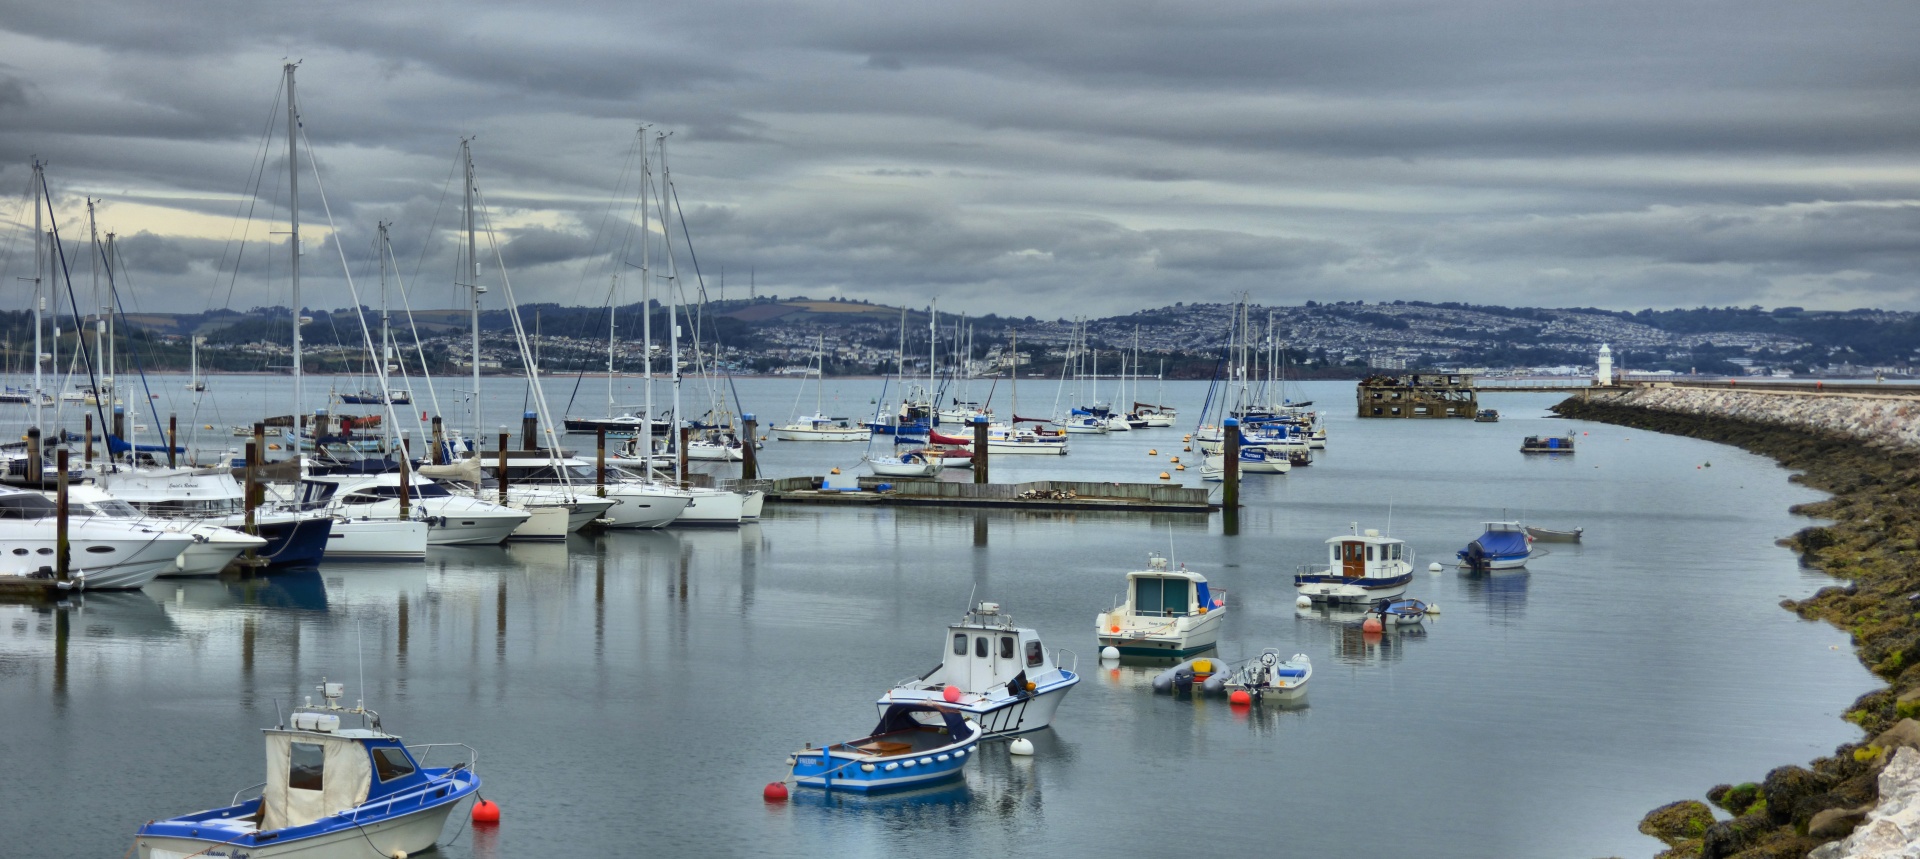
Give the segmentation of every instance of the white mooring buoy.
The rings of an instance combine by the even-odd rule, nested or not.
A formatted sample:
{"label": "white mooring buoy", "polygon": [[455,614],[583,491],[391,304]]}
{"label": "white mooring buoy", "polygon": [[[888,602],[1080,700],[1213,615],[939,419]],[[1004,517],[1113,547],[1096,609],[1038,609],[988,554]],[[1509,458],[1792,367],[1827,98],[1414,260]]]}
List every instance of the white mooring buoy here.
{"label": "white mooring buoy", "polygon": [[1116,660],[1120,658],[1121,654],[1118,648],[1114,646],[1105,646],[1100,652],[1100,658],[1103,660]]}
{"label": "white mooring buoy", "polygon": [[1296,598],[1296,607],[1304,609],[1312,607],[1312,600],[1307,595],[1301,595]]}
{"label": "white mooring buoy", "polygon": [[1031,741],[1023,737],[1019,737],[1011,741],[1009,745],[1009,751],[1012,755],[1019,756],[1032,756],[1034,753],[1034,747]]}
{"label": "white mooring buoy", "polygon": [[1438,562],[1431,562],[1428,568],[1429,572],[1436,573],[1442,572],[1443,566]]}

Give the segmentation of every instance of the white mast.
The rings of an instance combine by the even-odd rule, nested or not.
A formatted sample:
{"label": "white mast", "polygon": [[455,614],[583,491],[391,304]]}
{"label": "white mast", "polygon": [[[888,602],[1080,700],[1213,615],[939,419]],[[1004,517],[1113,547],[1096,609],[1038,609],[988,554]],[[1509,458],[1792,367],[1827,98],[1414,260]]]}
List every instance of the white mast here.
{"label": "white mast", "polygon": [[609,335],[607,357],[607,388],[608,418],[614,417],[616,408],[614,375],[615,363],[615,343],[617,335],[617,327],[616,320],[620,294],[619,287],[620,277],[617,273],[611,276],[609,306]]}
{"label": "white mast", "polygon": [[[379,360],[382,374],[386,372],[391,365],[393,351],[391,343],[387,277],[387,258],[385,253],[377,251],[380,263],[381,327],[381,343]],[[383,248],[388,244],[388,224],[384,222],[377,222],[380,243]]]}
{"label": "white mast", "polygon": [[44,397],[41,362],[43,349],[42,340],[43,315],[46,305],[43,282],[41,260],[46,259],[49,264],[45,270],[51,270],[51,257],[47,253],[42,220],[42,209],[44,181],[42,165],[36,160],[33,165],[33,176],[35,187],[35,271],[33,280],[34,286],[34,382],[33,393],[34,427],[43,426],[42,403]]}
{"label": "white mast", "polygon": [[[642,307],[645,370],[644,374],[645,396],[643,457],[650,458],[654,452],[653,427],[656,419],[653,384],[651,321],[652,288],[650,269],[650,212],[648,205],[651,186],[650,157],[643,137],[642,152],[640,206],[642,216],[641,235]],[[647,473],[652,474],[650,464]]]}
{"label": "white mast", "polygon": [[293,421],[297,428],[303,413],[303,359],[301,323],[300,260],[302,254],[298,190],[297,143],[299,118],[295,101],[295,62],[284,65],[288,112],[288,148],[292,309]]}
{"label": "white mast", "polygon": [[[681,382],[678,345],[679,327],[679,301],[677,273],[677,263],[671,249],[671,228],[665,205],[671,187],[670,170],[666,157],[665,142],[670,133],[662,133],[658,137],[662,164],[661,193],[657,202],[662,214],[663,249],[668,267],[668,295],[670,350],[670,375],[672,390],[672,419],[669,429],[669,446],[678,452],[680,427],[682,423]],[[684,483],[686,475],[676,473],[676,478]]]}
{"label": "white mast", "polygon": [[929,304],[929,426],[938,425],[940,406],[938,402],[936,366],[937,362],[937,298]]}
{"label": "white mast", "polygon": [[481,422],[480,361],[480,297],[484,290],[479,281],[480,274],[477,253],[476,228],[473,196],[474,179],[469,140],[461,140],[461,150],[464,167],[464,191],[467,244],[471,295],[470,316],[470,360],[472,371],[471,411],[474,455],[478,458],[483,430]]}

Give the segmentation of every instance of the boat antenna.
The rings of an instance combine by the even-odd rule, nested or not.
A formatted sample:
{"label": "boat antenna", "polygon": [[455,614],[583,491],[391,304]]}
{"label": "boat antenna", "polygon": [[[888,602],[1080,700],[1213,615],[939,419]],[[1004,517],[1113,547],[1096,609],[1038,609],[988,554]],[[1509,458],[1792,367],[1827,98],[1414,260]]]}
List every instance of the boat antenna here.
{"label": "boat antenna", "polygon": [[276,710],[276,729],[284,729],[285,725],[281,711],[280,704],[277,697],[273,699]]}
{"label": "boat antenna", "polygon": [[977,582],[970,589],[969,598],[966,607],[966,613],[971,614],[975,606],[974,598],[977,593]]}
{"label": "boat antenna", "polygon": [[1394,499],[1390,494],[1389,503],[1385,534],[1391,536],[1393,533],[1392,526],[1392,522]]}
{"label": "boat antenna", "polygon": [[1175,569],[1178,569],[1174,551],[1174,532],[1173,523],[1169,520],[1169,556],[1168,554],[1169,565]]}
{"label": "boat antenna", "polygon": [[357,699],[357,707],[362,717],[363,728],[367,723],[364,702],[365,687],[364,672],[364,644],[363,626],[360,620],[356,619],[356,654],[358,659],[360,698]]}

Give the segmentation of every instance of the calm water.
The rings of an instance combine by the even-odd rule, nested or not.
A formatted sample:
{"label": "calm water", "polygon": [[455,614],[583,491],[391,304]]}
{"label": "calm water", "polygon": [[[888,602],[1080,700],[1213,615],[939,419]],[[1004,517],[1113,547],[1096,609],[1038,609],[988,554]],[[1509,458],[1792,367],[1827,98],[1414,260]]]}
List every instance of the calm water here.
{"label": "calm water", "polygon": [[[1648,808],[1824,752],[1857,734],[1836,715],[1872,683],[1837,631],[1776,608],[1824,583],[1772,542],[1805,524],[1784,511],[1815,496],[1768,461],[1714,444],[1544,417],[1553,395],[1498,395],[1502,423],[1355,421],[1350,382],[1307,385],[1329,417],[1331,444],[1314,465],[1283,477],[1249,477],[1240,536],[1222,537],[1219,517],[777,507],[758,526],[576,537],[565,544],[434,550],[424,564],[329,564],[316,573],[250,581],[164,580],[139,593],[90,595],[68,607],[0,606],[1,827],[13,853],[118,857],[141,821],[222,804],[262,776],[260,728],[326,676],[365,696],[408,741],[461,741],[479,748],[485,795],[501,803],[505,823],[493,831],[448,826],[446,856],[469,857],[626,854],[879,856],[944,848],[978,854],[1087,855],[1202,838],[1205,852],[1328,857],[1382,842],[1435,857],[1650,855],[1659,845],[1634,830]],[[972,597],[1000,601],[1019,623],[1077,653],[1084,677],[1029,760],[990,745],[954,788],[874,800],[798,792],[790,805],[765,806],[758,795],[795,747],[864,734],[881,691],[937,662],[943,629]],[[1222,653],[1235,658],[1268,646],[1310,654],[1318,668],[1304,708],[1236,711],[1222,702],[1156,697],[1145,684],[1156,668],[1099,665],[1091,625],[1121,592],[1124,572],[1169,549],[1231,594]],[[1389,529],[1410,542],[1421,570],[1410,592],[1444,609],[1426,628],[1371,639],[1340,617],[1295,612],[1289,576],[1350,523]],[[1075,439],[1070,457],[996,460],[996,477],[1152,480],[1179,451],[1181,429]],[[1550,526],[1585,526],[1587,538],[1509,574],[1425,573],[1504,511]],[[219,379],[220,402],[194,418],[221,428],[282,405],[284,379]],[[855,466],[861,446],[769,443],[763,459],[776,476]],[[798,383],[750,379],[738,388],[765,424],[789,415]],[[1522,435],[1566,429],[1582,434],[1577,457],[1550,460],[1516,453]],[[864,414],[878,382],[828,382],[828,412]],[[520,387],[490,380],[487,425],[517,418]],[[1165,398],[1196,415],[1205,385],[1169,384]],[[1048,410],[1054,387],[1022,382],[1022,413]],[[575,413],[597,412],[606,388],[587,380]]]}

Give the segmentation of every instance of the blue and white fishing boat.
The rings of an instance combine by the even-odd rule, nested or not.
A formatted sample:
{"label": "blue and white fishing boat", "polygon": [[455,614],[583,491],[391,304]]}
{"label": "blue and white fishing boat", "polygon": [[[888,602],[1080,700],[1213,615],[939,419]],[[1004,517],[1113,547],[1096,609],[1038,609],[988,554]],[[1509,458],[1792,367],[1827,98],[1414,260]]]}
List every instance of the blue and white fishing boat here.
{"label": "blue and white fishing boat", "polygon": [[[382,731],[378,715],[361,705],[348,709],[339,706],[343,685],[322,682],[323,705],[299,707],[291,714],[291,727],[266,728],[266,782],[236,794],[233,805],[151,822],[140,827],[134,844],[139,859],[178,859],[195,856],[265,859],[288,856],[310,859],[365,859],[368,855],[405,856],[430,848],[439,839],[444,823],[457,804],[480,789],[474,750],[461,744],[402,745],[399,737]],[[468,758],[449,767],[428,767],[426,759],[433,748],[464,749]],[[363,728],[341,728],[342,716],[360,715]],[[241,802],[240,796],[256,789],[261,795]]]}
{"label": "blue and white fishing boat", "polygon": [[789,756],[790,779],[800,786],[869,793],[918,787],[960,777],[965,763],[975,752],[982,733],[980,726],[950,706],[901,702],[884,708],[880,721],[869,736],[820,748],[810,746]]}
{"label": "blue and white fishing boat", "polygon": [[1258,656],[1244,663],[1221,683],[1221,692],[1247,691],[1255,701],[1270,698],[1281,700],[1294,700],[1305,694],[1313,670],[1309,656],[1298,652],[1290,658],[1282,658],[1278,649],[1267,648]]}
{"label": "blue and white fishing boat", "polygon": [[1369,614],[1377,616],[1384,625],[1413,625],[1423,622],[1432,609],[1430,605],[1418,599],[1407,598],[1405,599],[1387,600],[1377,604]]}
{"label": "blue and white fishing boat", "polygon": [[1063,698],[1080,679],[1075,671],[1060,667],[1055,654],[1049,653],[1034,630],[1016,627],[997,603],[981,602],[959,622],[949,625],[942,663],[920,677],[899,683],[876,703],[883,716],[891,706],[902,704],[946,705],[961,712],[980,725],[986,737],[1008,736],[1048,727]]}
{"label": "blue and white fishing boat", "polygon": [[1532,540],[1521,523],[1510,521],[1491,521],[1484,523],[1483,534],[1457,553],[1460,566],[1473,570],[1491,570],[1522,568],[1530,557]]}
{"label": "blue and white fishing boat", "polygon": [[1361,532],[1357,523],[1352,523],[1349,534],[1327,539],[1330,563],[1324,567],[1302,566],[1294,578],[1297,593],[1318,602],[1373,602],[1400,596],[1413,578],[1413,555],[1402,540],[1382,536],[1378,530],[1371,529]]}

